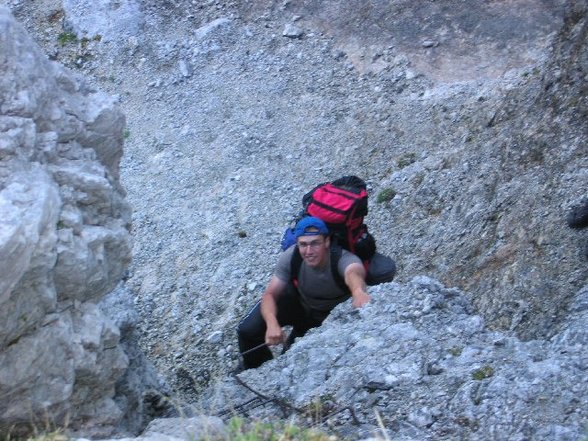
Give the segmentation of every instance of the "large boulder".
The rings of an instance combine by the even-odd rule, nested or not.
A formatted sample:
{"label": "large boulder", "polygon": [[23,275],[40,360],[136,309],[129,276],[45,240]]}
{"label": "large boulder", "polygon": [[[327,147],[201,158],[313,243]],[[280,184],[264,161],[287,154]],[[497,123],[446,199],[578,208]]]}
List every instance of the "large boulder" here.
{"label": "large boulder", "polygon": [[550,340],[522,341],[511,333],[489,330],[481,316],[476,314],[467,294],[455,288],[448,288],[432,278],[420,276],[405,284],[389,283],[371,288],[372,301],[362,309],[353,309],[349,302],[339,305],[321,326],[312,330],[302,339],[297,339],[289,351],[256,369],[247,370],[211,389],[207,398],[199,408],[223,415],[243,414],[255,419],[280,417],[298,424],[324,427],[346,439],[380,439],[411,440],[498,439],[577,440],[585,436],[588,414],[584,403],[588,394],[586,375],[587,355],[588,285],[576,293],[566,325]]}
{"label": "large boulder", "polygon": [[0,432],[12,435],[49,423],[62,424],[96,433],[108,433],[120,420],[124,412],[113,401],[116,381],[127,371],[128,359],[119,344],[120,330],[101,311],[95,303],[119,283],[131,259],[130,209],[118,179],[118,167],[122,153],[125,119],[113,98],[94,90],[60,66],[49,61],[5,8],[0,8],[0,197],[0,394]]}

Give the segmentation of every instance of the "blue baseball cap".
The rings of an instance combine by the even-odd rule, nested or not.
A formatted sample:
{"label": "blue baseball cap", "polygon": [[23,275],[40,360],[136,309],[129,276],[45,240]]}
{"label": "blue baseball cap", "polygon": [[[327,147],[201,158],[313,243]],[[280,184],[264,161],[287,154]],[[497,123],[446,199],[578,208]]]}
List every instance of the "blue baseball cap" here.
{"label": "blue baseball cap", "polygon": [[328,235],[329,233],[328,227],[326,225],[321,219],[315,217],[309,216],[310,217],[305,217],[297,223],[294,232],[296,238],[303,236],[322,235]]}

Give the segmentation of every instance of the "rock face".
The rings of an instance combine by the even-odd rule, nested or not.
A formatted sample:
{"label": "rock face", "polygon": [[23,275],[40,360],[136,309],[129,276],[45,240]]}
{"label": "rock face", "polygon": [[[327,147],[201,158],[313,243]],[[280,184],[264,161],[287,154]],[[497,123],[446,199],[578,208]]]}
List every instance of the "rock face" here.
{"label": "rock face", "polygon": [[[367,3],[361,0],[335,1],[290,0],[282,5],[286,17],[296,17],[298,25],[323,32],[333,37],[338,48],[342,50],[360,73],[379,73],[392,67],[393,62],[384,55],[392,46],[409,55],[414,69],[437,83],[472,80],[502,76],[506,70],[525,66],[538,55],[549,40],[547,36],[554,30],[565,1],[553,0],[547,5],[540,0],[516,0],[509,2],[496,2],[470,1],[465,11],[458,2],[450,0],[431,2],[408,2],[396,1]],[[252,0],[241,5],[242,13],[249,18],[264,14],[268,8],[267,2]]]}
{"label": "rock face", "polygon": [[[409,437],[435,436],[483,438],[482,430],[513,437],[574,438],[585,413],[577,413],[567,387],[585,402],[586,390],[559,378],[568,375],[582,382],[585,362],[571,343],[561,347],[571,355],[559,357],[554,341],[564,335],[583,337],[579,323],[587,323],[575,306],[587,280],[586,245],[588,230],[567,215],[585,199],[588,184],[586,147],[586,0],[552,1],[535,0],[483,1],[440,0],[433,2],[292,1],[124,1],[47,0],[32,2],[9,0],[15,14],[55,59],[86,74],[89,80],[119,96],[130,126],[120,175],[133,205],[134,256],[124,290],[133,301],[112,301],[119,305],[137,304],[143,328],[141,343],[181,397],[192,400],[239,361],[234,326],[261,294],[279,251],[279,238],[291,216],[300,209],[300,196],[319,182],[354,173],[368,180],[372,196],[367,221],[381,251],[394,257],[399,265],[397,285],[374,289],[374,296],[398,296],[397,310],[366,315],[377,323],[372,330],[398,339],[411,347],[388,348],[379,340],[366,338],[365,345],[383,352],[392,367],[382,367],[355,339],[350,363],[370,362],[369,380],[356,396],[360,421],[374,428],[367,415],[377,398],[386,426]],[[293,374],[285,391],[272,380],[266,391],[303,406],[309,396],[292,385],[313,375],[294,366],[307,355],[323,352],[334,330],[324,327],[325,335],[312,334],[312,345],[294,347],[284,372]],[[102,281],[93,279],[74,289],[89,273],[83,267],[70,279],[63,270],[51,274],[61,292],[99,290]],[[468,325],[455,330],[458,345],[434,354],[432,338],[446,338],[431,327],[454,322]],[[357,367],[321,358],[333,368],[328,375],[341,381],[341,404],[347,400],[346,369],[355,375]],[[425,294],[408,282],[423,274],[461,291],[459,295],[429,280]],[[58,216],[59,229],[80,225],[68,204]],[[504,392],[519,427],[509,433],[507,408],[494,391]],[[35,305],[43,310],[51,306],[51,292],[43,291]],[[117,150],[94,152],[104,165],[117,156]],[[38,136],[38,144],[61,144],[60,155],[72,144]],[[59,186],[47,198],[79,197]],[[423,372],[405,365],[421,360],[433,363]],[[523,382],[521,390],[509,380],[529,376],[539,387]],[[539,408],[543,396],[556,396],[551,410]],[[75,32],[78,40],[59,43],[61,32]],[[96,215],[104,205],[77,204]],[[444,398],[422,398],[427,386]],[[52,253],[41,253],[33,263],[38,268]],[[116,320],[124,329],[133,318],[121,315]],[[11,275],[22,265],[3,261]],[[554,373],[552,384],[535,368]],[[451,311],[432,307],[438,297]],[[391,329],[382,329],[376,319],[389,320]],[[49,181],[72,176],[51,172]],[[331,382],[322,397],[325,402],[335,385]],[[139,401],[117,397],[118,405]],[[345,326],[346,317],[340,316],[335,326]],[[393,401],[397,386],[403,402]],[[448,373],[453,368],[461,375],[456,380]],[[378,203],[381,193],[395,196]],[[134,375],[127,375],[128,383],[139,383]],[[450,404],[454,407],[445,413],[438,409]],[[532,418],[524,418],[526,402]],[[73,253],[59,250],[64,260]],[[117,176],[114,164],[107,177]]]}
{"label": "rock face", "polygon": [[523,342],[509,333],[488,330],[482,317],[476,314],[465,293],[426,277],[418,277],[406,284],[387,283],[372,290],[373,302],[360,310],[353,310],[349,304],[339,305],[322,325],[297,341],[286,354],[261,366],[238,375],[238,380],[227,381],[212,393],[208,405],[211,413],[223,410],[246,413],[255,419],[278,415],[325,428],[345,439],[360,439],[372,437],[399,440],[507,439],[574,440],[584,437],[588,413],[582,402],[588,393],[586,370],[588,354],[585,350],[588,337],[588,290],[584,288],[576,294],[566,326],[549,341],[535,340]]}
{"label": "rock face", "polygon": [[[78,34],[78,41],[59,46],[56,35],[69,28],[53,18],[59,14],[14,0],[14,10],[55,58],[82,71],[102,87],[119,95],[130,125],[121,174],[133,205],[134,258],[126,285],[135,294],[144,328],[142,344],[176,388],[191,399],[219,373],[231,369],[238,360],[234,331],[236,322],[260,296],[276,257],[280,235],[292,215],[298,211],[301,196],[319,182],[353,173],[368,179],[372,196],[367,222],[381,250],[397,259],[399,282],[424,273],[467,292],[490,327],[515,331],[523,338],[549,337],[566,318],[567,307],[588,276],[582,245],[588,231],[568,228],[565,219],[568,209],[580,200],[587,189],[585,110],[586,1],[569,1],[564,15],[561,1],[519,0],[507,2],[470,1],[466,12],[460,0],[430,2],[290,1],[282,3],[218,1],[195,5],[188,0],[142,2],[138,13],[129,2],[47,1]],[[106,41],[94,40],[87,23],[107,21],[114,4],[138,14],[128,31],[143,30],[131,37],[121,27]],[[376,197],[386,189],[396,197],[379,204]]]}
{"label": "rock face", "polygon": [[[472,84],[471,95],[463,101],[447,87],[435,87],[425,94],[430,107],[419,115],[424,119],[444,121],[455,129],[448,133],[441,123],[434,130],[424,129],[402,148],[418,153],[401,163],[381,184],[395,189],[398,197],[390,202],[389,209],[396,222],[391,235],[381,235],[387,243],[396,244],[396,249],[414,272],[431,274],[448,285],[460,287],[475,297],[474,304],[484,315],[490,325],[498,328],[516,330],[519,335],[528,339],[550,335],[565,316],[575,294],[586,282],[588,275],[582,242],[586,240],[586,233],[569,228],[565,219],[569,209],[585,197],[588,186],[586,143],[586,96],[588,7],[584,0],[568,3],[561,30],[554,37],[551,48],[543,61],[525,69],[511,72],[501,84],[482,83]],[[504,88],[504,94],[497,102],[490,98],[492,92]],[[394,160],[385,152],[377,155],[380,161]]]}
{"label": "rock face", "polygon": [[120,331],[101,311],[95,303],[119,283],[130,261],[130,209],[118,179],[125,121],[113,98],[92,89],[46,57],[5,8],[0,8],[0,188],[0,397],[0,434],[12,435],[47,422],[88,430],[117,425],[124,412],[113,402],[115,383],[127,370],[128,360],[119,343]]}

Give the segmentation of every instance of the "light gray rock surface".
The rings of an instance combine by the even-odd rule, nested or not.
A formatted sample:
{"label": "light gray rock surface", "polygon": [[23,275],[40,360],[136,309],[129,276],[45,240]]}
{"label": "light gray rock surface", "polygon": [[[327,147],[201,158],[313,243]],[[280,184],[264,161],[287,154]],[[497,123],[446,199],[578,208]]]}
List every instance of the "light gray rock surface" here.
{"label": "light gray rock surface", "polygon": [[140,2],[133,0],[63,0],[63,11],[66,18],[65,27],[75,34],[80,38],[104,40],[106,42],[118,41],[123,42],[139,35],[143,24],[143,18],[140,7]]}
{"label": "light gray rock surface", "polygon": [[[587,287],[577,293],[568,324],[549,341],[539,340],[521,341],[511,333],[489,330],[480,316],[475,314],[466,294],[455,288],[446,288],[437,281],[426,277],[418,277],[406,284],[389,283],[372,289],[373,302],[360,310],[353,310],[349,304],[339,305],[321,326],[295,342],[288,352],[256,369],[246,371],[238,375],[240,382],[228,380],[211,393],[207,408],[211,413],[218,409],[247,413],[251,418],[272,419],[277,415],[303,425],[315,425],[347,439],[361,439],[377,435],[382,439],[407,440],[502,439],[580,440],[586,434],[587,410],[583,403],[588,391],[586,340],[588,336]],[[262,406],[248,405],[247,401],[261,397]],[[379,425],[376,414],[382,418],[383,428]]]}
{"label": "light gray rock surface", "polygon": [[[381,251],[396,258],[400,286],[424,274],[463,291],[487,329],[509,334],[520,346],[535,340],[545,347],[568,326],[576,296],[586,286],[588,230],[570,229],[565,222],[568,209],[585,197],[588,186],[586,143],[586,1],[517,0],[508,2],[463,1],[409,2],[317,2],[141,1],[137,19],[142,31],[127,38],[124,29],[117,29],[122,38],[89,39],[80,28],[75,41],[64,41],[58,36],[87,19],[87,3],[8,0],[12,11],[53,59],[86,75],[89,82],[117,96],[128,122],[120,175],[133,208],[133,261],[122,290],[133,297],[139,316],[141,345],[174,389],[175,399],[190,404],[238,363],[234,326],[261,294],[277,256],[280,234],[299,207],[301,195],[319,182],[354,172],[368,180],[372,197],[367,221]],[[407,435],[427,433],[427,425],[440,419],[437,409],[424,405],[406,409]],[[536,437],[563,439],[578,417],[562,429],[550,426]],[[396,196],[387,202],[376,203],[378,194],[391,188]],[[555,400],[558,405],[569,397],[563,389]],[[296,26],[296,39],[282,34]],[[467,428],[473,439],[485,435]],[[480,419],[490,428],[494,424],[484,416]],[[493,355],[494,345],[480,349]],[[545,418],[557,421],[555,410]]]}
{"label": "light gray rock surface", "polygon": [[127,369],[128,359],[119,344],[120,332],[113,322],[102,313],[95,303],[118,284],[129,264],[131,255],[130,209],[118,179],[125,118],[113,98],[97,91],[47,58],[5,7],[0,7],[0,170],[0,413],[0,433],[13,436],[44,424],[71,424],[71,428],[99,433],[118,424],[124,412],[113,401],[115,384]]}
{"label": "light gray rock surface", "polygon": [[173,407],[169,397],[174,395],[164,380],[157,372],[140,347],[137,330],[139,316],[135,307],[132,293],[121,283],[117,288],[104,297],[98,305],[105,315],[111,319],[120,331],[120,345],[128,359],[128,367],[115,384],[115,390],[114,401],[123,414],[116,427],[116,435],[121,436],[125,435],[130,436],[140,433],[153,418],[168,414]]}

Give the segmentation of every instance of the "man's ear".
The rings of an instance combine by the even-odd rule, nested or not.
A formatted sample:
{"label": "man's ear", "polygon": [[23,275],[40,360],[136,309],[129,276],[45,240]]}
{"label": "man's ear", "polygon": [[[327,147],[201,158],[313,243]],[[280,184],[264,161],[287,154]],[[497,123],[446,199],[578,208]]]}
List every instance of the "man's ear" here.
{"label": "man's ear", "polygon": [[325,239],[325,243],[327,247],[330,247],[331,242],[331,238],[330,236],[326,236]]}

